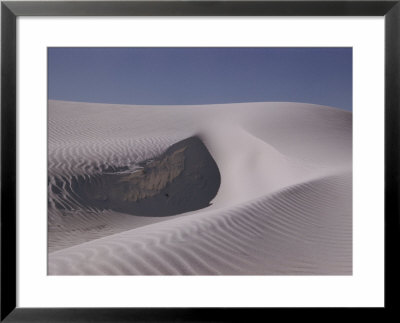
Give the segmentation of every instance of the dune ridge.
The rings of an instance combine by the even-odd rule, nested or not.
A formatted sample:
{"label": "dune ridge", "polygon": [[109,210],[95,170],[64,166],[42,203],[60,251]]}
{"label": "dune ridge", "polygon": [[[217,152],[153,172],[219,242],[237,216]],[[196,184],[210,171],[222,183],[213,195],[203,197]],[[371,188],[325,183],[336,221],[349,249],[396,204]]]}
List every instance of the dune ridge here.
{"label": "dune ridge", "polygon": [[[198,106],[131,106],[49,101],[49,205],[48,274],[53,275],[283,275],[348,275],[352,273],[352,113],[333,108],[299,103],[248,103]],[[221,185],[210,206],[199,210],[166,217],[144,217],[88,206],[81,202],[71,186],[74,178],[81,176],[90,181],[100,174],[123,167],[133,169],[143,161],[162,155],[173,144],[194,136],[200,138],[217,164],[221,175]],[[61,203],[68,204],[68,208],[60,208]]]}

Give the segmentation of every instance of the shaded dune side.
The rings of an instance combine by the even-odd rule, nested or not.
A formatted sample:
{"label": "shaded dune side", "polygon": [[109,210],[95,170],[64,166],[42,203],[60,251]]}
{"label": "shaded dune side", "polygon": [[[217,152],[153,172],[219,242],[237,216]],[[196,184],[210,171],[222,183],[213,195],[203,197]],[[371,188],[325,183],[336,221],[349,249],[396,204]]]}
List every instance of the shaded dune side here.
{"label": "shaded dune side", "polygon": [[352,205],[351,199],[352,181],[351,172],[344,172],[299,184],[239,206],[221,209],[217,211],[203,212],[200,217],[195,214],[154,224],[95,240],[49,254],[48,274],[53,275],[188,275],[203,275],[226,274],[238,275],[261,274],[347,275],[352,273],[352,221],[351,217]]}
{"label": "shaded dune side", "polygon": [[82,176],[73,177],[67,188],[61,188],[65,183],[61,180],[56,180],[54,185],[49,185],[53,195],[59,195],[58,201],[62,200],[65,189],[76,202],[68,204],[55,201],[55,206],[59,209],[72,211],[78,205],[86,209],[109,210],[135,215],[148,216],[166,216],[200,209],[208,206],[217,193],[221,180],[218,168],[214,160],[200,139],[196,137],[192,137],[174,144],[168,148],[162,155],[140,163],[133,170],[126,167],[117,168],[88,177]]}
{"label": "shaded dune side", "polygon": [[[79,198],[70,185],[80,177],[88,180],[105,172],[112,172],[122,168],[131,167],[141,162],[162,154],[169,146],[183,138],[171,136],[158,137],[152,136],[145,138],[137,136],[133,139],[122,136],[103,136],[101,132],[93,134],[90,132],[88,136],[76,134],[72,141],[68,141],[68,134],[62,131],[63,121],[59,121],[60,126],[53,128],[49,127],[48,187],[49,197],[48,202],[49,218],[49,228],[58,225],[64,215],[83,209],[89,212],[98,212],[98,208],[82,205]],[[105,127],[97,124],[92,125],[88,122],[90,126],[83,129],[95,127],[101,129]],[[70,124],[73,129],[72,122],[64,122]],[[96,135],[102,139],[96,140]]]}

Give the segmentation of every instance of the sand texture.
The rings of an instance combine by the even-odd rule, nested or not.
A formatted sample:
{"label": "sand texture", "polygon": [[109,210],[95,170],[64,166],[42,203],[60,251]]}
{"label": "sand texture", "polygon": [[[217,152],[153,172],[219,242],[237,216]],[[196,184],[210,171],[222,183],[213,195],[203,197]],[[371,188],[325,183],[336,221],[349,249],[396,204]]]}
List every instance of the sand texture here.
{"label": "sand texture", "polygon": [[48,274],[53,275],[352,275],[352,113],[343,110],[310,104],[265,102],[191,106],[135,106],[49,101],[48,158]]}

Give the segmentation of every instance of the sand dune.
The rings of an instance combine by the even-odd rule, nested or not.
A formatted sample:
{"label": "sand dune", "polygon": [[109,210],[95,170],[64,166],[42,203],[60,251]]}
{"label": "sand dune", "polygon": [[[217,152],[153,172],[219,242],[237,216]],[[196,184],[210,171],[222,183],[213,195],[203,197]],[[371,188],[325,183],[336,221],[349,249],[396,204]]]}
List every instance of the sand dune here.
{"label": "sand dune", "polygon": [[[352,274],[352,114],[338,109],[308,104],[292,103],[253,103],[195,106],[131,106],[49,101],[49,255],[48,272],[52,275],[193,275],[314,274],[342,275]],[[199,138],[217,165],[220,176],[220,186],[210,205],[206,204],[190,212],[160,217],[155,208],[149,216],[132,215],[121,209],[114,209],[84,200],[74,184],[78,178],[93,184],[99,176],[124,169],[129,173],[137,170],[141,163],[152,162],[163,168],[159,173],[171,179],[180,174],[182,157],[179,152],[168,160],[177,166],[166,168],[160,158],[171,146],[192,137]],[[198,192],[180,188],[174,193],[183,201],[193,197]],[[156,183],[162,188],[166,181]]]}

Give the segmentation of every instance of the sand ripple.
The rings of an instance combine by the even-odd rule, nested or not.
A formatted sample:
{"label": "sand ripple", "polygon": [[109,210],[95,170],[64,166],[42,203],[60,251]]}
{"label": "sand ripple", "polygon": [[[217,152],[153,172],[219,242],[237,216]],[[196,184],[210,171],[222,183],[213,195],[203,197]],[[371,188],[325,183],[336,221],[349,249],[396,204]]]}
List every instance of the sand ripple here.
{"label": "sand ripple", "polygon": [[49,257],[49,274],[64,275],[84,275],[88,274],[103,275],[154,275],[161,274],[165,275],[262,274],[352,274],[352,265],[351,172],[330,176],[296,185],[273,194],[236,207],[185,216],[131,230],[92,241],[51,253]]}
{"label": "sand ripple", "polygon": [[[350,275],[352,271],[352,143],[351,113],[331,108],[306,104],[284,103],[254,103],[225,105],[148,107],[49,101],[48,214],[48,274],[53,275],[254,275],[262,274],[281,275]],[[160,156],[173,144],[193,136],[200,137],[215,160],[221,173],[221,186],[211,206],[200,210],[167,217],[148,217],[132,215],[88,205],[75,190],[73,184],[81,177],[90,183],[96,181],[101,174],[122,169],[136,169],[141,162]]]}

